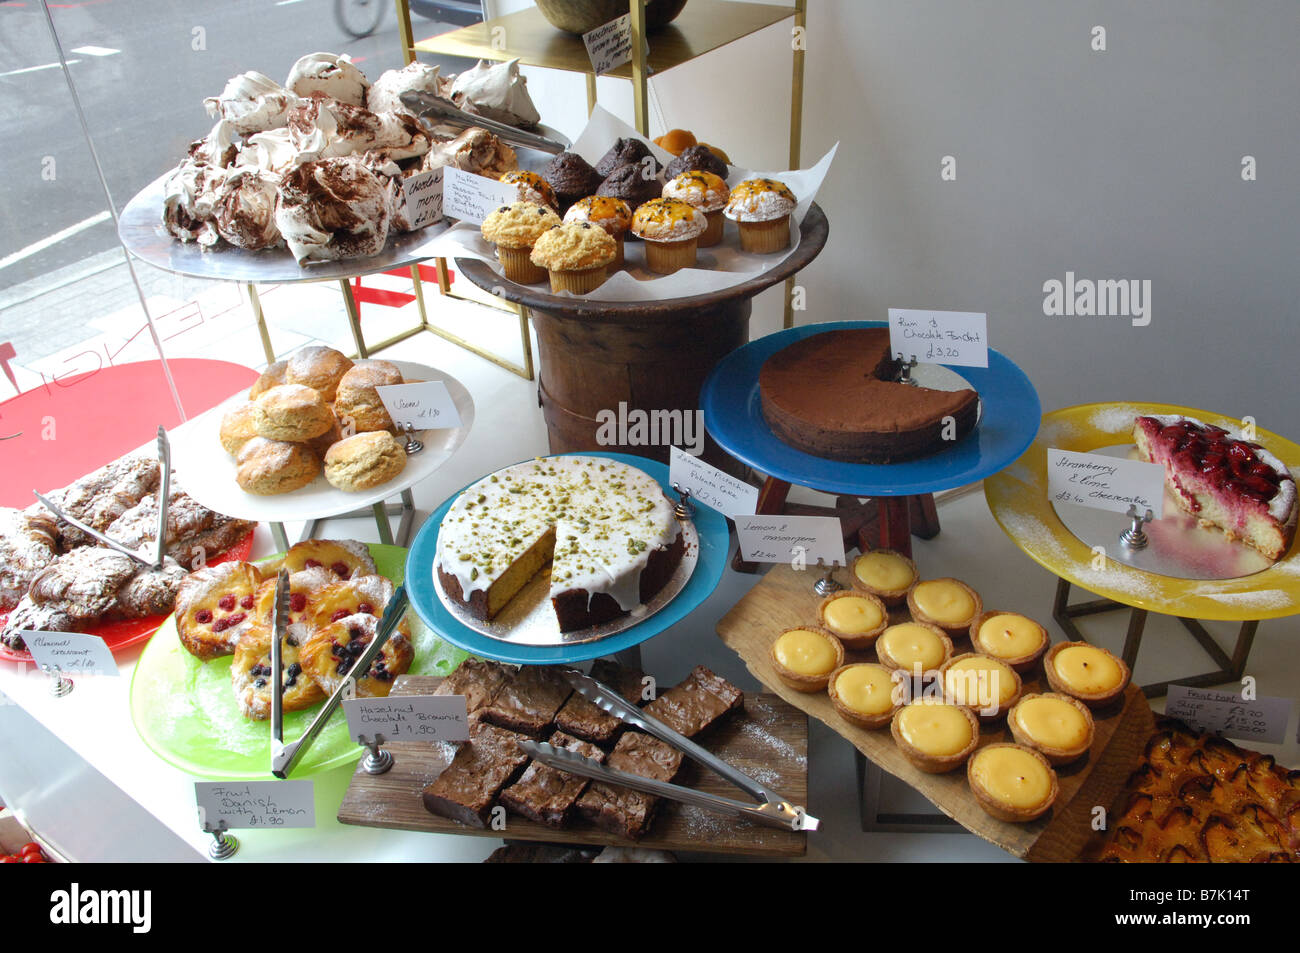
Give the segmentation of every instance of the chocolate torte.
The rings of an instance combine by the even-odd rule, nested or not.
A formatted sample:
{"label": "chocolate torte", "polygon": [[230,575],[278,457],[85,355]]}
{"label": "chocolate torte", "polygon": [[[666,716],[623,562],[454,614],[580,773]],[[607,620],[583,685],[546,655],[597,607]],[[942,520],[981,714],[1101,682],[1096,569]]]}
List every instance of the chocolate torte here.
{"label": "chocolate torte", "polygon": [[978,395],[974,390],[942,391],[897,381],[901,366],[891,355],[887,328],[855,328],[825,332],[807,337],[770,356],[761,369],[759,380],[763,414],[774,434],[785,443],[812,455],[849,462],[882,463],[919,457],[948,447],[971,431],[977,419]]}

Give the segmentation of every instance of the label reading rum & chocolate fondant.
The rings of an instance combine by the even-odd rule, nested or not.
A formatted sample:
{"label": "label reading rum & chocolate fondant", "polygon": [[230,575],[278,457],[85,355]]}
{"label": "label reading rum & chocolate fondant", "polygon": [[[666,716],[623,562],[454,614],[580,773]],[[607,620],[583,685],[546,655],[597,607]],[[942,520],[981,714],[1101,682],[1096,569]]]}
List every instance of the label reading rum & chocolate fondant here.
{"label": "label reading rum & chocolate fondant", "polygon": [[898,309],[892,308],[888,310],[891,352],[893,356],[906,362],[915,357],[919,363],[925,363],[977,367],[988,367],[988,344],[987,315],[983,313]]}

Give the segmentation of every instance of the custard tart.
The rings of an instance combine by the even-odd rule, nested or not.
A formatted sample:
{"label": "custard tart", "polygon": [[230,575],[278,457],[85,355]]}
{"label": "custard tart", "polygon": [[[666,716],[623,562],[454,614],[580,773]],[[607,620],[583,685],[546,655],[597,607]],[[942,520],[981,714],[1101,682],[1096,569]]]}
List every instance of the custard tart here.
{"label": "custard tart", "polygon": [[1007,722],[1009,730],[1017,743],[1039,752],[1054,766],[1073,762],[1087,754],[1091,748],[1094,737],[1094,721],[1091,713],[1085,705],[1071,696],[1055,693],[1031,694],[1023,696],[1009,712]]}
{"label": "custard tart", "polygon": [[1041,753],[1016,744],[997,743],[984,746],[972,756],[967,765],[967,779],[976,800],[985,811],[997,819],[1014,823],[1025,823],[1039,818],[1049,810],[1059,795],[1059,783],[1055,772]]}
{"label": "custard tart", "polygon": [[826,630],[811,626],[785,629],[772,644],[770,659],[777,675],[787,686],[798,691],[813,692],[825,690],[832,672],[844,664],[845,656],[844,648],[838,639]]}
{"label": "custard tart", "polygon": [[1126,663],[1105,649],[1082,642],[1063,642],[1050,647],[1044,659],[1045,674],[1052,690],[1078,699],[1090,708],[1104,707],[1121,697],[1131,677],[1131,671]]}
{"label": "custard tart", "polygon": [[901,605],[906,599],[907,592],[919,576],[915,564],[909,557],[889,549],[879,549],[860,554],[852,564],[852,582],[854,587],[877,597],[887,606]]}
{"label": "custard tart", "polygon": [[901,707],[895,714],[891,723],[891,734],[898,748],[909,761],[921,771],[932,774],[947,773],[960,767],[978,747],[980,733],[978,720],[970,709],[946,703],[918,700]]}
{"label": "custard tart", "polygon": [[889,724],[900,705],[901,687],[896,684],[890,669],[875,663],[854,663],[837,668],[828,679],[827,691],[837,713],[850,722],[869,729],[883,728]]}
{"label": "custard tart", "polygon": [[913,620],[935,625],[955,639],[968,635],[970,627],[983,611],[981,599],[974,589],[957,579],[947,577],[915,582],[906,595],[907,606]]}
{"label": "custard tart", "polygon": [[889,623],[888,612],[882,600],[868,593],[846,590],[833,593],[824,599],[819,608],[821,627],[833,634],[849,649],[868,649]]}
{"label": "custard tart", "polygon": [[1032,669],[1047,649],[1050,643],[1047,631],[1042,625],[1021,614],[998,610],[982,612],[970,626],[969,634],[974,651],[1000,659],[1018,672],[1022,673]]}
{"label": "custard tart", "polygon": [[1009,665],[993,657],[976,653],[964,653],[949,660],[940,669],[945,697],[953,703],[973,709],[981,721],[993,721],[1005,715],[1021,696],[1022,684],[1020,677]]}

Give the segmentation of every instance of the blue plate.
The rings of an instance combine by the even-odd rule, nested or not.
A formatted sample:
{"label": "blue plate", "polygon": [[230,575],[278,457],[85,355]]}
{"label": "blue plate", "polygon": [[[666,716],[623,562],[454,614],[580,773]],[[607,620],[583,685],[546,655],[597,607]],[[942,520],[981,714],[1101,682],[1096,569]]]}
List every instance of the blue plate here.
{"label": "blue plate", "polygon": [[[694,523],[699,539],[699,556],[694,572],[681,592],[661,610],[636,625],[596,642],[557,646],[525,646],[502,642],[470,629],[453,616],[441,602],[435,589],[434,565],[439,526],[462,489],[445,501],[421,527],[410,547],[406,567],[406,586],[412,605],[420,618],[442,638],[479,657],[519,664],[570,664],[605,656],[636,646],[676,624],[701,604],[714,591],[725,569],[730,541],[726,518],[707,506],[697,505]],[[654,460],[625,454],[592,452],[568,455],[602,457],[631,465],[650,475],[671,495],[668,466]]]}
{"label": "blue plate", "polygon": [[849,321],[810,325],[783,330],[753,341],[723,358],[707,379],[701,393],[706,429],[723,449],[737,459],[774,478],[827,493],[860,496],[894,496],[933,493],[979,481],[1013,463],[1032,444],[1040,423],[1041,407],[1035,388],[1016,364],[990,348],[988,368],[949,367],[975,387],[983,404],[977,428],[950,448],[919,459],[887,464],[856,464],[825,459],[797,450],[774,436],[762,413],[758,379],[761,367],[769,356],[801,339],[830,330],[888,326],[882,322]]}

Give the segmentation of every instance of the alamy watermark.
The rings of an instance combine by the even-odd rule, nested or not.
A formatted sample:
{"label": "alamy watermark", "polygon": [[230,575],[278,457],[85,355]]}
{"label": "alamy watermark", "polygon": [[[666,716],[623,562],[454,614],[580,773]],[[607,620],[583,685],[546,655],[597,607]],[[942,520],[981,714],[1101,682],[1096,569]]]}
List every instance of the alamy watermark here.
{"label": "alamy watermark", "polygon": [[694,456],[698,456],[703,452],[705,431],[702,410],[658,409],[649,411],[638,408],[629,409],[626,401],[620,401],[617,410],[603,409],[596,413],[597,428],[595,441],[602,446],[678,446]]}

